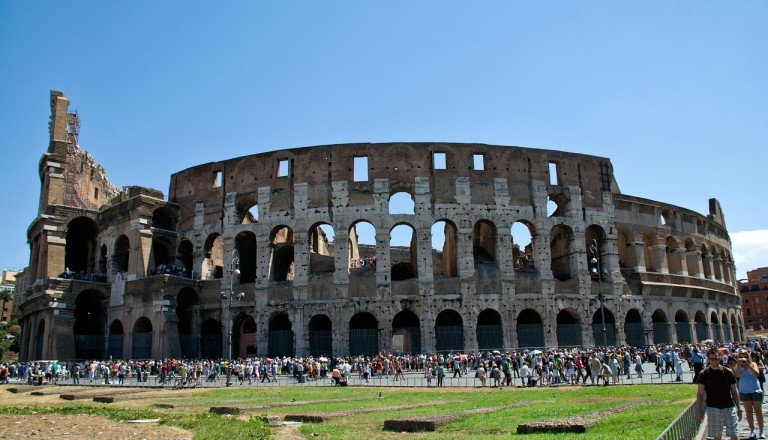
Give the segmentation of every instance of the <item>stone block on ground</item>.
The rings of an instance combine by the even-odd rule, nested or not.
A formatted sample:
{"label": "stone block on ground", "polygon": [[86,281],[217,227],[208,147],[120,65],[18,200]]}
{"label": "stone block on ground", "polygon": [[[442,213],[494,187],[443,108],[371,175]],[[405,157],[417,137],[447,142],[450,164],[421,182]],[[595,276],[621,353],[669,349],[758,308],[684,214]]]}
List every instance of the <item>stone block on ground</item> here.
{"label": "stone block on ground", "polygon": [[407,419],[397,419],[385,420],[383,428],[385,431],[404,432],[412,432],[435,431],[442,422],[439,421],[433,418],[409,418]]}
{"label": "stone block on ground", "polygon": [[240,413],[240,408],[234,407],[211,407],[209,411],[209,412],[218,414],[223,415],[239,415]]}

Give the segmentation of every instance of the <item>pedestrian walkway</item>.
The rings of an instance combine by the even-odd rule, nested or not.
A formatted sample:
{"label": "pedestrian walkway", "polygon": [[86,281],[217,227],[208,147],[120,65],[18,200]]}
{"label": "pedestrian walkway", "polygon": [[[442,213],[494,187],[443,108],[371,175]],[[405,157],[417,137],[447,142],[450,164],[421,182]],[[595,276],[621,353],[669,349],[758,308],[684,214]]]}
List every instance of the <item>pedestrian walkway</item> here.
{"label": "pedestrian walkway", "polygon": [[[738,425],[738,435],[739,439],[750,439],[750,431],[748,423],[745,416],[744,416]],[[768,406],[766,403],[765,398],[762,409],[762,416],[764,421],[766,421],[766,414],[768,414]],[[755,434],[759,435],[758,426],[756,419],[755,422]],[[764,433],[768,436],[768,425],[765,425],[766,430]]]}

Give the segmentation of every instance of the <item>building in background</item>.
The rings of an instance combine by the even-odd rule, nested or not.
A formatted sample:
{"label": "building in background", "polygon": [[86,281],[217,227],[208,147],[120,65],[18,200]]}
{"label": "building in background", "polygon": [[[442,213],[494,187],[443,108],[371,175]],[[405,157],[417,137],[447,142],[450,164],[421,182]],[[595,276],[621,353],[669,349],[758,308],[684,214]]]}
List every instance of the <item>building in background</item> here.
{"label": "building in background", "polygon": [[747,272],[747,280],[739,280],[739,289],[742,299],[742,309],[744,316],[744,322],[746,329],[754,331],[768,330],[768,267],[762,267]]}
{"label": "building in background", "polygon": [[[705,215],[683,207],[620,193],[609,158],[544,149],[437,142],[328,145],[274,151],[197,165],[171,175],[167,199],[161,191],[138,186],[114,188],[105,171],[78,143],[79,116],[68,111],[69,101],[61,92],[50,92],[49,146],[39,162],[40,194],[38,215],[28,228],[29,266],[17,276],[17,299],[22,332],[20,359],[165,358],[221,358],[227,356],[375,355],[380,352],[472,352],[523,348],[684,343],[710,339],[725,341],[744,339],[743,322],[729,236],[720,204],[713,198]],[[638,157],[651,176],[654,164]]]}
{"label": "building in background", "polygon": [[15,284],[16,280],[15,277],[17,272],[5,269],[0,277],[0,291],[7,291],[11,299],[9,301],[4,294],[1,301],[2,307],[0,311],[0,322],[7,322],[12,320],[15,315],[15,312],[13,308],[14,303],[13,299],[15,291]]}

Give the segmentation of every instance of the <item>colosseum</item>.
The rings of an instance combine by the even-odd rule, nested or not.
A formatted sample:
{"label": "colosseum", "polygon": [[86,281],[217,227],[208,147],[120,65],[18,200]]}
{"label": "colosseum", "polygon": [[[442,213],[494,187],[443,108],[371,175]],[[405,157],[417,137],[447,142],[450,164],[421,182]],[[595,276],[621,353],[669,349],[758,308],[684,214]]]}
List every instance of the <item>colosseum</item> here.
{"label": "colosseum", "polygon": [[117,188],[108,181],[106,172],[78,143],[79,120],[63,93],[51,91],[50,145],[38,164],[41,183],[39,213],[28,229],[29,265],[17,278],[17,302],[23,330],[20,359],[57,359],[198,357],[373,354],[379,352],[468,352],[529,347],[626,345],[742,339],[743,325],[729,236],[719,202],[711,198],[707,216],[673,205],[620,193],[609,158],[549,150],[479,144],[403,143],[326,145],[269,152],[198,165],[171,175],[167,198],[160,190],[137,186]]}

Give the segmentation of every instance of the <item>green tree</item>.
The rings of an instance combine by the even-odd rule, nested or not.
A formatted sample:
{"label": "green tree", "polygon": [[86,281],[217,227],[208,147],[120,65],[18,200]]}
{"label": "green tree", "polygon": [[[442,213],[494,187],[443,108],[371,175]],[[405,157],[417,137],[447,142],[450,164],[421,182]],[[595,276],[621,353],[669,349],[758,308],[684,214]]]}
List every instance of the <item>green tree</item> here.
{"label": "green tree", "polygon": [[[18,353],[20,345],[21,335],[21,328],[17,320],[12,320],[9,322],[0,322],[0,359],[4,358],[6,354],[11,352]],[[11,291],[7,289],[0,290],[0,301],[3,307],[5,306],[5,302],[13,300],[13,295]]]}

